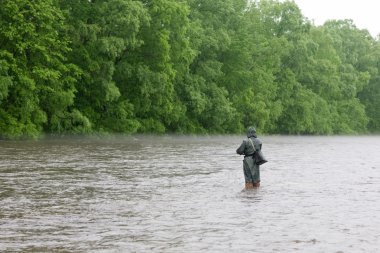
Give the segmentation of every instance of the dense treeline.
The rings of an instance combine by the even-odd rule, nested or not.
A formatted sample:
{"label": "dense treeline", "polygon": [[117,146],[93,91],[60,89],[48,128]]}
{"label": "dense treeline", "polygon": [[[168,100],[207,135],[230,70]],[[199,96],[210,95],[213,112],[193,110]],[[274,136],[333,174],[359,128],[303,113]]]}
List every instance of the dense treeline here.
{"label": "dense treeline", "polygon": [[42,133],[77,133],[110,132],[133,133],[137,132],[220,133],[241,132],[247,125],[256,125],[261,132],[291,134],[348,134],[380,131],[380,42],[364,30],[358,29],[351,20],[328,21],[322,26],[315,26],[305,18],[292,0],[283,2],[268,0],[256,2],[243,0],[39,0],[0,0],[0,137],[37,136]]}

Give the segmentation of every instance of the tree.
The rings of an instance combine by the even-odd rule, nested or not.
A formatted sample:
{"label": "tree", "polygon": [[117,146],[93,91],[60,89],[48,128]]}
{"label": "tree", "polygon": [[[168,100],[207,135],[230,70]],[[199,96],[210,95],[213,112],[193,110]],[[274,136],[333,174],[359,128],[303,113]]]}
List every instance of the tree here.
{"label": "tree", "polygon": [[73,50],[70,56],[70,60],[80,67],[83,73],[79,81],[78,90],[74,105],[90,119],[94,130],[98,131],[127,132],[136,132],[139,123],[135,120],[134,107],[128,100],[121,96],[120,89],[114,78],[116,66],[123,58],[141,45],[142,41],[139,37],[140,28],[149,20],[144,6],[141,2],[129,0],[92,1],[72,0],[60,1],[60,6],[65,11],[70,28],[70,34]]}
{"label": "tree", "polygon": [[340,81],[338,84],[340,95],[337,101],[336,117],[335,132],[340,133],[349,133],[364,132],[368,123],[368,118],[365,112],[365,107],[358,99],[358,95],[368,83],[370,79],[370,69],[366,65],[364,60],[371,52],[371,48],[372,38],[367,31],[360,30],[353,24],[352,20],[340,20],[336,21],[329,21],[324,24],[325,33],[329,34],[333,40],[334,47],[341,60],[339,67]]}
{"label": "tree", "polygon": [[68,127],[72,129],[80,128],[84,130],[89,127],[86,118],[82,116],[80,112],[72,108],[75,91],[76,78],[79,72],[76,66],[67,62],[66,55],[69,51],[68,42],[64,34],[65,28],[61,11],[49,0],[33,1],[19,0],[11,1],[5,0],[0,2],[0,24],[2,28],[0,32],[0,54],[2,63],[0,73],[2,81],[1,86],[0,131],[1,135],[10,137],[33,136],[39,135],[43,129],[47,131],[61,131],[61,120],[76,121]]}
{"label": "tree", "polygon": [[190,37],[190,45],[195,52],[195,57],[191,63],[186,77],[177,89],[180,98],[184,103],[186,107],[187,127],[190,131],[205,132],[232,132],[240,130],[241,124],[236,111],[231,100],[229,88],[224,80],[228,70],[223,68],[226,55],[228,51],[237,26],[239,26],[243,11],[246,6],[246,1],[234,1],[230,0],[218,1],[209,1],[189,0],[191,27],[189,31]]}

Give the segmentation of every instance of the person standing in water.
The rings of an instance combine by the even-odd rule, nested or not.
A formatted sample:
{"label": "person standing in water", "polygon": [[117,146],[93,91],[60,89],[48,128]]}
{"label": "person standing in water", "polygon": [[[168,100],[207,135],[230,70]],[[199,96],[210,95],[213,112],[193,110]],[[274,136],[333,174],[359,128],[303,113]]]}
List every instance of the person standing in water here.
{"label": "person standing in water", "polygon": [[249,127],[247,131],[247,140],[243,140],[242,144],[240,146],[235,152],[240,155],[244,155],[243,166],[244,175],[245,179],[245,189],[250,189],[255,188],[260,186],[260,166],[256,163],[254,155],[255,152],[261,150],[262,146],[262,142],[257,138],[256,129],[253,127]]}

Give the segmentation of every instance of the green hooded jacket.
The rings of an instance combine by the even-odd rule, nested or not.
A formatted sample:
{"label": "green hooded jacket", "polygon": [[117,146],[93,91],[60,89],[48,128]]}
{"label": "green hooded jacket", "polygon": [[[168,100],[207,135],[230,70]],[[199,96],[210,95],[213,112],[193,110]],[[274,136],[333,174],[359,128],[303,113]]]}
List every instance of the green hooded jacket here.
{"label": "green hooded jacket", "polygon": [[[247,131],[247,140],[243,140],[242,144],[239,147],[236,151],[237,154],[242,155],[248,156],[252,156],[256,150],[261,150],[262,146],[262,143],[257,137],[255,128],[251,127],[249,127]],[[252,147],[251,140],[253,144],[253,146]]]}

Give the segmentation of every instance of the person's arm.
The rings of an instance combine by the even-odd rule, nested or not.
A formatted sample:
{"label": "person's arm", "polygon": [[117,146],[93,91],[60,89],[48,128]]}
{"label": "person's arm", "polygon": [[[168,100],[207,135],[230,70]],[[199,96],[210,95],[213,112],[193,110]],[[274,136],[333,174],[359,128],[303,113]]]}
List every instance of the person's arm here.
{"label": "person's arm", "polygon": [[242,144],[240,146],[236,151],[237,154],[242,155],[244,154],[245,148],[245,141],[243,140]]}

